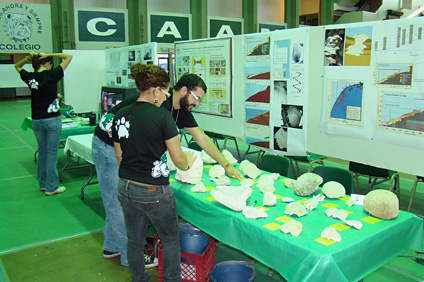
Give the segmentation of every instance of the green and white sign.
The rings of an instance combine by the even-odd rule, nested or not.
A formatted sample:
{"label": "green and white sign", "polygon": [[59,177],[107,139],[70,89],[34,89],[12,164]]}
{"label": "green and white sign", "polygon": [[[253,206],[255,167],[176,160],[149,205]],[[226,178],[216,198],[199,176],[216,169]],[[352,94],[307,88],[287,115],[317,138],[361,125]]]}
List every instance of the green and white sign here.
{"label": "green and white sign", "polygon": [[259,23],[258,24],[258,32],[268,32],[278,30],[283,30],[287,28],[287,24],[285,23],[275,23],[265,22],[261,22]]}
{"label": "green and white sign", "polygon": [[191,39],[191,15],[187,14],[172,14],[156,13],[149,15],[149,34],[150,42],[167,43],[173,43],[179,41],[185,41]]}
{"label": "green and white sign", "polygon": [[225,37],[230,36],[239,35],[243,34],[243,24],[244,20],[242,19],[220,18],[211,18],[210,16],[209,21],[209,37]]}

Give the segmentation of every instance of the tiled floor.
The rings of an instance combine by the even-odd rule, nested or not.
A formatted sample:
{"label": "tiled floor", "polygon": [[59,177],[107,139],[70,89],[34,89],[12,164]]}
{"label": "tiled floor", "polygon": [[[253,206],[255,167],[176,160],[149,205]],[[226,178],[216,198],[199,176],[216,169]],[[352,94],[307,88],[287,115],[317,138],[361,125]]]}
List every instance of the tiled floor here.
{"label": "tiled floor", "polygon": [[[80,198],[80,188],[89,175],[85,169],[69,170],[64,174],[63,183],[68,189],[66,193],[47,198],[39,190],[36,178],[36,165],[33,158],[37,148],[35,139],[32,131],[23,131],[20,127],[24,118],[30,115],[30,100],[19,100],[17,101],[0,101],[0,198],[2,202],[0,206],[0,258],[5,261],[4,268],[0,266],[0,281],[7,281],[7,275],[13,281],[130,281],[128,269],[120,266],[118,262],[110,263],[101,257],[102,235],[100,231],[104,223],[104,212],[97,184],[87,187],[84,202]],[[424,266],[408,258],[399,257],[392,260],[385,266],[366,277],[364,281],[424,281]],[[227,260],[250,260],[250,258],[241,252],[221,244],[216,249],[216,262]],[[408,204],[413,176],[402,175],[400,209],[405,210]],[[256,281],[286,281],[276,273],[268,277],[268,268],[256,261]],[[424,214],[424,184],[419,184],[412,209],[414,213]],[[346,167],[346,161],[332,159],[326,161],[326,165]],[[63,150],[59,150],[58,167],[62,167],[66,160]],[[360,180],[361,193],[366,193],[368,185],[366,178]],[[248,147],[239,141],[240,150],[243,154]],[[229,142],[229,150],[235,155],[235,147]],[[247,155],[248,160],[255,161],[257,155]],[[302,172],[306,172],[306,165],[301,165]],[[16,278],[15,273],[22,273],[21,278]],[[415,252],[411,250],[406,253],[411,255]],[[58,280],[52,277],[63,277]]]}

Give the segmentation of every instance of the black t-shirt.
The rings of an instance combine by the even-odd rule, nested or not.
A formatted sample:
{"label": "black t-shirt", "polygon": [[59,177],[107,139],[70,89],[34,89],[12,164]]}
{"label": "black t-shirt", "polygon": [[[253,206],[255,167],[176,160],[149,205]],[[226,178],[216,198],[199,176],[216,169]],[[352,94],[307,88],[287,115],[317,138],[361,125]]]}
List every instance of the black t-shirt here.
{"label": "black t-shirt", "polygon": [[62,66],[58,66],[50,70],[46,70],[39,72],[28,72],[23,69],[20,72],[20,77],[29,87],[31,91],[31,101],[32,119],[42,119],[60,116],[59,103],[57,96],[57,82],[64,76]]}
{"label": "black t-shirt", "polygon": [[166,108],[172,115],[174,119],[175,123],[178,127],[179,129],[186,128],[198,127],[198,125],[192,113],[181,109],[177,110],[173,108],[173,91],[171,88],[169,92],[170,94],[171,92],[172,96],[162,103],[161,107]]}
{"label": "black t-shirt", "polygon": [[98,125],[96,127],[94,133],[97,136],[104,142],[111,146],[113,146],[112,134],[112,127],[113,119],[115,115],[120,109],[133,103],[138,99],[138,94],[137,94],[125,99],[120,103],[111,108],[108,112],[103,115],[100,120]]}
{"label": "black t-shirt", "polygon": [[[112,121],[116,113],[122,108],[136,101],[138,97],[138,94],[130,97],[122,101],[122,102],[110,109],[107,113],[103,115],[95,129],[95,135],[97,136],[104,142],[113,147],[112,132]],[[161,107],[166,109],[171,113],[176,124],[179,129],[184,128],[199,127],[193,116],[191,112],[188,112],[181,109],[176,111],[173,107],[173,92],[171,89],[172,96],[162,103]]]}
{"label": "black t-shirt", "polygon": [[119,169],[119,176],[126,179],[153,185],[165,185],[169,184],[169,171],[166,161],[166,148],[165,140],[168,140],[178,135],[175,124],[169,112],[163,108],[159,108],[149,103],[143,102],[137,102],[123,108],[117,112],[113,121],[112,129],[113,141],[120,143],[122,154],[122,160]]}

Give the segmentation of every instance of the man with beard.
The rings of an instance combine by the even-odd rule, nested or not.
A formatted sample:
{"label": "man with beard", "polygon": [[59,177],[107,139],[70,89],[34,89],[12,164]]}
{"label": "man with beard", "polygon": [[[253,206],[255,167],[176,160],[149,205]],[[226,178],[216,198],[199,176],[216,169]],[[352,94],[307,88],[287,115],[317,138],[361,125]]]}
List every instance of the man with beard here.
{"label": "man with beard", "polygon": [[186,74],[181,77],[170,91],[171,97],[166,100],[161,106],[170,111],[178,128],[180,129],[185,128],[191,135],[199,146],[222,166],[224,167],[227,174],[234,179],[241,180],[244,178],[241,172],[230,164],[221,153],[209,137],[200,129],[191,112],[193,108],[199,105],[200,101],[207,91],[207,87],[202,78],[195,74]]}

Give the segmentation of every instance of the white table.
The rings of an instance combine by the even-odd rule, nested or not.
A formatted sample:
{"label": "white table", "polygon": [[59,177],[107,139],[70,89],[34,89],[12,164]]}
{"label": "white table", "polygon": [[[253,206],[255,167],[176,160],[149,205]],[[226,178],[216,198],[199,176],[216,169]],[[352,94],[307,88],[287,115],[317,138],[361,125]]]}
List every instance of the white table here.
{"label": "white table", "polygon": [[[90,171],[89,172],[89,178],[84,184],[81,189],[81,199],[84,200],[84,190],[87,185],[97,184],[97,181],[91,182],[93,176],[93,172],[94,162],[92,158],[92,142],[93,134],[85,134],[81,135],[74,135],[67,137],[64,149],[64,152],[67,156],[67,162],[60,172],[59,177],[61,182],[61,176],[64,170],[68,169],[72,169],[84,167],[89,167]],[[71,156],[76,156],[85,160],[88,164],[79,165],[77,162],[77,165],[69,167]]]}

